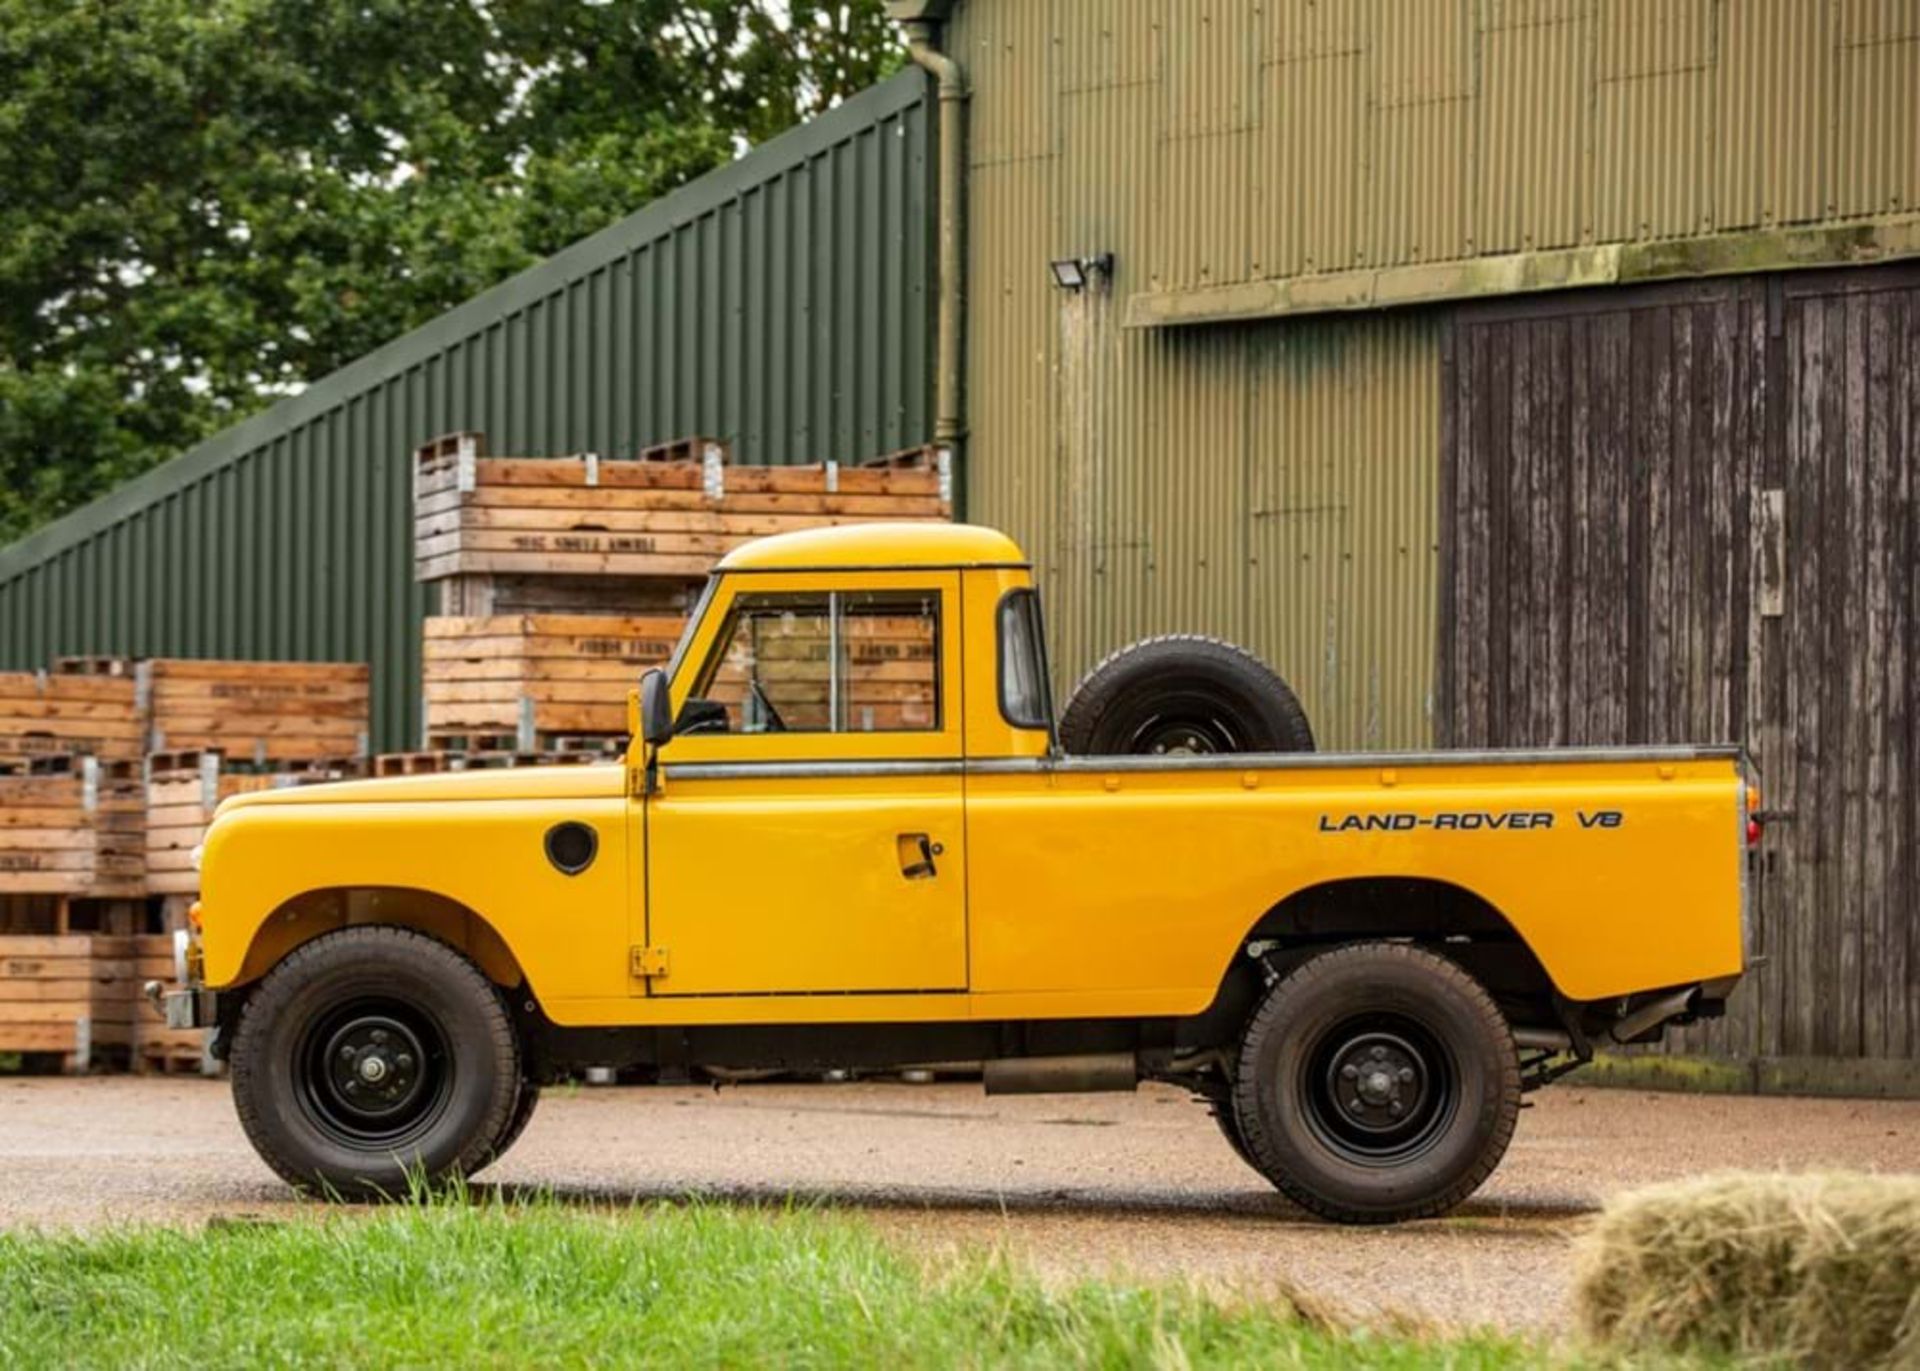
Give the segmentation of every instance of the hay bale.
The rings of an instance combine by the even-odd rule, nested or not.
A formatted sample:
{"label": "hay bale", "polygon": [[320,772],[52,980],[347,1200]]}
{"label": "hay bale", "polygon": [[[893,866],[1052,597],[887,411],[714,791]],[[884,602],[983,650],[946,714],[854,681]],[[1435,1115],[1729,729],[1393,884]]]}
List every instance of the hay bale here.
{"label": "hay bale", "polygon": [[1633,1191],[1610,1203],[1578,1245],[1575,1300],[1578,1319],[1588,1336],[1639,1350],[1669,1350],[1786,1359],[1819,1366],[1920,1367],[1920,1177],[1832,1173],[1790,1175],[1729,1173]]}

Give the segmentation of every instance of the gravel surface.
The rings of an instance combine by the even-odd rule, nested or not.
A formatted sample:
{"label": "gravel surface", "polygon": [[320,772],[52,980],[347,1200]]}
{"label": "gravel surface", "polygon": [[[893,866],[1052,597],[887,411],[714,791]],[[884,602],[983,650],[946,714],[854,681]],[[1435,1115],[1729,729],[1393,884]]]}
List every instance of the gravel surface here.
{"label": "gravel surface", "polygon": [[[1201,1106],[1170,1089],[1148,1086],[1135,1095],[985,1098],[975,1085],[856,1085],[550,1090],[520,1144],[482,1178],[494,1184],[546,1186],[566,1198],[621,1201],[702,1195],[779,1204],[792,1196],[851,1209],[912,1249],[932,1254],[999,1246],[1059,1280],[1100,1273],[1193,1280],[1251,1294],[1287,1284],[1360,1313],[1403,1312],[1455,1326],[1556,1327],[1565,1320],[1569,1242],[1585,1215],[1617,1189],[1725,1167],[1920,1169],[1920,1103],[1701,1097],[1555,1087],[1532,1097],[1505,1162],[1478,1196],[1450,1218],[1388,1229],[1339,1229],[1305,1218],[1234,1157]],[[297,1206],[246,1145],[222,1082],[185,1078],[0,1078],[0,1226],[91,1227],[129,1220],[192,1223],[214,1215],[288,1213]]]}

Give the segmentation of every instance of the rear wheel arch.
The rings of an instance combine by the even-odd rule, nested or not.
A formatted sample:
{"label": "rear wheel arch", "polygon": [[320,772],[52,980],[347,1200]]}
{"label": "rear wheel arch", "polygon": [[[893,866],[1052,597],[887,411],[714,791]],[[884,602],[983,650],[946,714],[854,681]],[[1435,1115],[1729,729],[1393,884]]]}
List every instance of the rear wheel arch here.
{"label": "rear wheel arch", "polygon": [[[1512,1022],[1555,1025],[1558,988],[1520,930],[1505,913],[1476,892],[1452,882],[1428,877],[1368,877],[1326,881],[1295,891],[1269,908],[1240,940],[1242,950],[1268,943],[1268,959],[1283,969],[1326,947],[1359,941],[1403,940],[1421,944],[1459,964],[1485,986]],[[1249,958],[1239,957],[1235,967],[1251,965]]]}

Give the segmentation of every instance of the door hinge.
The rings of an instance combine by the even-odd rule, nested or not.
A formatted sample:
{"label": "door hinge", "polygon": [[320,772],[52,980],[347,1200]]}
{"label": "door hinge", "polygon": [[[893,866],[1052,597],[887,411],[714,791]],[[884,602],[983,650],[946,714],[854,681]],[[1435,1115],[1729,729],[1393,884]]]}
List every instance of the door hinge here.
{"label": "door hinge", "polygon": [[668,949],[661,947],[632,946],[631,951],[631,974],[637,978],[650,979],[667,977],[669,969]]}

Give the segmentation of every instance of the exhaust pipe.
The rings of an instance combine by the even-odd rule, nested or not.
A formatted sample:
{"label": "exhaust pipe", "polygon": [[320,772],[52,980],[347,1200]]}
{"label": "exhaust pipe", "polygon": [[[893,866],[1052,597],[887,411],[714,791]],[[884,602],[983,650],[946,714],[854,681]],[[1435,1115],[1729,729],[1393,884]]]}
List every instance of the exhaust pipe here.
{"label": "exhaust pipe", "polygon": [[1133,1091],[1139,1079],[1137,1058],[1131,1052],[1078,1056],[1017,1058],[987,1061],[981,1068],[986,1095],[1113,1092]]}
{"label": "exhaust pipe", "polygon": [[1687,987],[1650,1001],[1623,1017],[1610,1028],[1610,1035],[1616,1042],[1625,1043],[1687,1011],[1698,987]]}
{"label": "exhaust pipe", "polygon": [[1511,1031],[1516,1048],[1531,1051],[1535,1050],[1553,1052],[1571,1051],[1573,1047],[1571,1036],[1565,1030],[1533,1027],[1516,1027]]}

